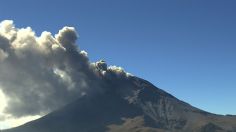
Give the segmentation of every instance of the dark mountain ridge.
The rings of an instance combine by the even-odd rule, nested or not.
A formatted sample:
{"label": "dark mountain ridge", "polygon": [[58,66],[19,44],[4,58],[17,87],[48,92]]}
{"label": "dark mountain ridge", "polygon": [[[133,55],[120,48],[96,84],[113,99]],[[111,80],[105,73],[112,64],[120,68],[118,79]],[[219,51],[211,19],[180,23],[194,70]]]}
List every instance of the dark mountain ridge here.
{"label": "dark mountain ridge", "polygon": [[178,99],[153,85],[147,81],[136,77],[131,77],[127,79],[119,79],[115,82],[107,79],[104,84],[104,89],[98,93],[90,95],[86,95],[56,111],[53,112],[39,119],[15,128],[2,131],[5,132],[236,132],[236,117],[231,115],[229,116],[218,115],[206,112],[190,105]]}

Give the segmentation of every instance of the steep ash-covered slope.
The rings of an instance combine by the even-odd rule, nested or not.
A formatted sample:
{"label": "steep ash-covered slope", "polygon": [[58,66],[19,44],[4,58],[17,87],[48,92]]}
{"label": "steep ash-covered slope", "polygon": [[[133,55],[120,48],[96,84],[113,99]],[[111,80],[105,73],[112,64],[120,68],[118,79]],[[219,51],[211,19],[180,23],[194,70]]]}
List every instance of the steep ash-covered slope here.
{"label": "steep ash-covered slope", "polygon": [[150,83],[142,79],[135,77],[131,77],[127,79],[118,79],[115,82],[108,79],[102,84],[104,89],[91,95],[85,95],[77,100],[68,105],[37,120],[28,123],[19,127],[3,131],[6,132],[236,132],[236,117],[232,116],[225,116],[212,114],[198,109],[184,102],[179,100],[173,96],[154,86]]}

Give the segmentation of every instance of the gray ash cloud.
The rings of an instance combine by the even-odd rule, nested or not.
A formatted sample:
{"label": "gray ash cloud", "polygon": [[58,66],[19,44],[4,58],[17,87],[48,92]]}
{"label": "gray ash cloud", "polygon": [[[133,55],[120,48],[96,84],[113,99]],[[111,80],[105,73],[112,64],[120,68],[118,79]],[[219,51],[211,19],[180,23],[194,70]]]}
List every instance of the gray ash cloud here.
{"label": "gray ash cloud", "polygon": [[56,109],[72,101],[85,94],[88,94],[102,90],[101,83],[104,78],[109,79],[126,78],[131,75],[127,73],[120,67],[112,66],[108,67],[105,61],[100,61],[93,63],[90,62],[87,54],[85,51],[80,51],[75,41],[78,39],[78,34],[73,27],[64,27],[54,36],[49,32],[43,32],[40,36],[36,36],[34,31],[30,27],[24,28],[16,28],[11,20],[5,20],[0,23],[0,88],[7,97],[8,99],[7,107],[5,109],[5,113],[12,115],[14,117],[19,117],[31,115],[37,115],[46,113]]}

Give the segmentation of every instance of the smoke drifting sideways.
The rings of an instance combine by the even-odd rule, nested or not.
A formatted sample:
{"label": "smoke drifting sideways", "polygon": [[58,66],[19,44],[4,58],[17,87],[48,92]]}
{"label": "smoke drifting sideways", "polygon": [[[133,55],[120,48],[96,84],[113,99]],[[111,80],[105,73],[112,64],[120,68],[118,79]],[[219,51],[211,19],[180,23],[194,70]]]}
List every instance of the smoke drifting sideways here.
{"label": "smoke drifting sideways", "polygon": [[5,20],[0,23],[0,89],[8,99],[7,104],[3,112],[14,117],[21,117],[33,115],[38,115],[50,112],[86,94],[88,94],[102,90],[102,86],[101,84],[105,78],[112,79],[120,79],[118,78],[126,79],[133,75],[128,74],[120,67],[112,66],[108,67],[105,61],[100,61],[93,63],[89,62],[88,56],[85,51],[80,51],[76,43],[78,38],[78,34],[73,27],[63,27],[54,37],[50,32],[44,31],[40,36],[36,36],[35,32],[30,27],[24,28],[16,28],[12,20]]}

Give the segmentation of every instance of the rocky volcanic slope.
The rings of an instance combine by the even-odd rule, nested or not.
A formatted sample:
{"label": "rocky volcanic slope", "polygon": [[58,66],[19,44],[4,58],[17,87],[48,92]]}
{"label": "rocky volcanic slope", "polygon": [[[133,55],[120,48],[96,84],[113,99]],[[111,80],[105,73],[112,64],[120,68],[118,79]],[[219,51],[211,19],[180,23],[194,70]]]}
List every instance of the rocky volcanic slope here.
{"label": "rocky volcanic slope", "polygon": [[132,77],[125,80],[119,80],[115,82],[109,81],[108,78],[104,84],[104,90],[99,93],[94,94],[90,96],[86,95],[66,106],[39,119],[13,129],[2,131],[5,132],[236,132],[236,116],[225,116],[212,114],[198,109],[186,103],[181,101],[160,89],[157,88],[148,82],[136,77]]}

